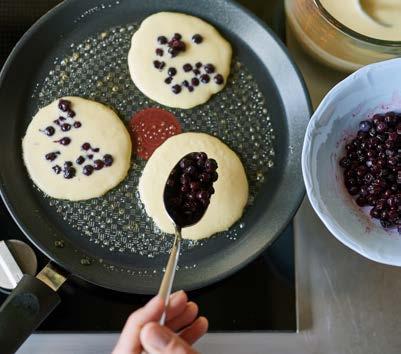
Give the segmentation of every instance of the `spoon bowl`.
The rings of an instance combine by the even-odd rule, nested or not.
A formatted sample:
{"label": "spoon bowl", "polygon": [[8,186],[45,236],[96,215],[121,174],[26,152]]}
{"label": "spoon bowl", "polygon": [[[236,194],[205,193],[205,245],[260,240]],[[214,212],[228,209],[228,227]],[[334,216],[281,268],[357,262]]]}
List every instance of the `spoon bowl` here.
{"label": "spoon bowl", "polygon": [[[173,283],[181,246],[182,237],[181,232],[182,228],[188,227],[197,224],[203,217],[210,203],[210,198],[214,192],[213,183],[218,179],[217,168],[217,162],[210,158],[203,152],[193,152],[184,156],[174,167],[170,173],[165,185],[163,196],[164,205],[167,213],[174,224],[175,230],[175,237],[161,285],[159,290],[159,294],[164,300],[167,307]],[[159,323],[164,324],[165,318],[165,313]]]}

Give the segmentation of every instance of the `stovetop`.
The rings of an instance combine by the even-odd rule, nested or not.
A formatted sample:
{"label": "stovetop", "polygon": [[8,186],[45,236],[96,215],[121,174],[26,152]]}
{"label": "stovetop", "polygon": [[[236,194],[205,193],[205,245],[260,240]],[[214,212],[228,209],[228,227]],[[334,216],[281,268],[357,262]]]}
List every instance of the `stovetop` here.
{"label": "stovetop", "polygon": [[[229,331],[296,331],[295,285],[294,266],[294,238],[292,222],[273,244],[259,257],[237,273],[222,281],[199,290],[189,292],[189,297],[199,304],[200,312],[210,320],[210,331],[224,332]],[[38,331],[55,332],[79,332],[120,331],[128,315],[149,300],[149,296],[130,294],[124,294],[96,287],[76,278],[72,277],[59,291],[62,301],[61,305],[52,313],[40,327]],[[60,1],[57,0],[0,0],[0,67],[20,36],[38,17]],[[284,18],[282,1],[278,0],[263,1],[242,0],[241,3],[256,13],[272,27],[280,37],[284,39]],[[13,221],[2,202],[0,202],[0,239],[20,239],[29,243]],[[37,251],[39,269],[47,263],[46,258]],[[8,295],[0,292],[0,305]]]}

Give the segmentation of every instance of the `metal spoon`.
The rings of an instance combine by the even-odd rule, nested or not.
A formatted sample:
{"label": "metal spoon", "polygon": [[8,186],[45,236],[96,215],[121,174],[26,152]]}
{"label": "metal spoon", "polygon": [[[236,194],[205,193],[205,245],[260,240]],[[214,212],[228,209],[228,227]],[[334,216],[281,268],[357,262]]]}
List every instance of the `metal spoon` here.
{"label": "metal spoon", "polygon": [[[199,153],[191,153],[184,156],[174,167],[171,172],[164,188],[163,199],[165,208],[169,216],[173,223],[175,230],[175,236],[173,245],[171,250],[170,255],[159,291],[158,295],[162,297],[167,307],[172,288],[180,251],[182,238],[181,233],[182,228],[194,225],[201,220],[207,210],[208,204],[199,209],[191,215],[182,215],[175,205],[171,204],[171,199],[174,189],[169,182],[178,179],[177,174],[181,161],[186,158],[190,158]],[[166,315],[164,313],[160,321],[160,324],[164,324]]]}

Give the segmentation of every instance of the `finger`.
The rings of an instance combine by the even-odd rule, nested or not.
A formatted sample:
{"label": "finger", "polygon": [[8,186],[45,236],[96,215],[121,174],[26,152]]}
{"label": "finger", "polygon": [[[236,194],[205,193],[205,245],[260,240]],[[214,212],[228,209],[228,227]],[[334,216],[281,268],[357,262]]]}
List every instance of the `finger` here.
{"label": "finger", "polygon": [[157,323],[153,322],[145,325],[142,329],[140,333],[140,338],[143,348],[150,354],[198,354],[189,344],[182,339],[176,334],[166,327],[164,327]]}
{"label": "finger", "polygon": [[198,307],[194,302],[190,302],[188,303],[187,303],[184,311],[179,315],[171,320],[167,321],[166,326],[172,330],[172,331],[176,332],[189,325],[195,320],[198,314]]}
{"label": "finger", "polygon": [[168,321],[178,316],[186,309],[186,305],[188,301],[188,298],[185,292],[181,290],[181,291],[176,292],[170,296],[169,303],[166,310],[167,316],[166,320]]}
{"label": "finger", "polygon": [[142,308],[136,311],[130,315],[124,327],[119,339],[113,352],[113,354],[136,354],[141,352],[141,346],[139,336],[140,330],[146,323],[159,320],[164,310],[164,301],[158,296],[156,296]]}
{"label": "finger", "polygon": [[208,320],[204,317],[200,317],[195,321],[190,325],[190,326],[186,328],[180,333],[180,337],[190,344],[192,345],[194,343],[198,340],[207,332],[208,328]]}

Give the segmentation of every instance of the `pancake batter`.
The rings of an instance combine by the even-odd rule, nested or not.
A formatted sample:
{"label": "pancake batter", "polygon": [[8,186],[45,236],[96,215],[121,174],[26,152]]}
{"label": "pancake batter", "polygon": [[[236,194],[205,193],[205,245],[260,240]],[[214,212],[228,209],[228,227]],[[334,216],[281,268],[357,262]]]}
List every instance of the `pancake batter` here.
{"label": "pancake batter", "polygon": [[401,41],[401,24],[400,20],[401,14],[401,0],[319,0],[330,14],[340,22],[351,29],[366,36],[379,39],[393,41]]}
{"label": "pancake batter", "polygon": [[167,106],[187,109],[205,103],[214,94],[223,89],[229,75],[232,51],[230,45],[217,31],[214,27],[199,18],[179,13],[161,12],[146,18],[132,38],[131,48],[128,55],[128,63],[131,76],[134,83],[146,96],[162,104]]}
{"label": "pancake batter", "polygon": [[248,184],[243,165],[237,155],[226,145],[215,137],[201,133],[183,133],[170,138],[155,151],[147,163],[142,174],[138,187],[141,199],[148,214],[162,231],[169,233],[174,233],[173,225],[164,207],[163,200],[163,193],[166,181],[172,169],[182,157],[191,152],[203,151],[211,158],[215,159],[218,164],[218,179],[214,184],[215,193],[212,197],[208,208],[204,216],[196,225],[183,229],[183,237],[195,240],[209,237],[218,232],[227,230],[241,217],[248,198]]}
{"label": "pancake batter", "polygon": [[77,97],[65,97],[55,101],[38,111],[29,125],[22,143],[24,162],[33,181],[40,189],[51,197],[75,201],[88,199],[101,196],[115,186],[124,179],[130,166],[131,148],[131,142],[130,137],[124,125],[117,115],[110,108],[96,102]]}

